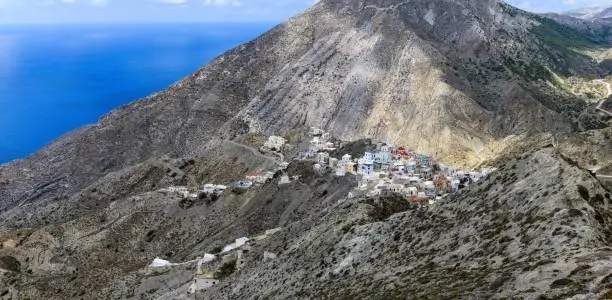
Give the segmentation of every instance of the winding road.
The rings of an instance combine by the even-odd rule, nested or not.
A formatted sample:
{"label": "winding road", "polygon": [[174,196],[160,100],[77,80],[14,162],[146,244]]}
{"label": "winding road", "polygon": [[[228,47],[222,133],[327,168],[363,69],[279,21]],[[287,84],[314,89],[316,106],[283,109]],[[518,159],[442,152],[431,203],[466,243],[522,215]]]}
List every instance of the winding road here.
{"label": "winding road", "polygon": [[606,99],[602,100],[598,105],[596,108],[596,109],[609,115],[612,116],[612,112],[602,109],[601,107],[603,104],[612,93],[612,85],[608,82],[607,82],[602,79],[598,79],[600,80],[596,80],[596,82],[606,85],[607,91]]}
{"label": "winding road", "polygon": [[[279,163],[279,159],[268,156],[261,153],[256,149],[252,147],[233,141],[230,140],[229,143],[233,145],[237,146],[250,151],[254,156],[262,158],[273,162],[278,164]],[[281,155],[281,159],[280,162],[284,161],[283,160]]]}

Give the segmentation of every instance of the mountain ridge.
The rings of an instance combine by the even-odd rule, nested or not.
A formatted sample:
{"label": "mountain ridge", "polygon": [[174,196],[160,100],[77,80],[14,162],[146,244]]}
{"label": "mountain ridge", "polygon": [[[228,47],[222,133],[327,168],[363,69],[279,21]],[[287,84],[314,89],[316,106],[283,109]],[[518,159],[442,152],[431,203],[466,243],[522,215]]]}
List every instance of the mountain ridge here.
{"label": "mountain ridge", "polygon": [[[587,55],[585,51],[607,46],[606,41],[581,37],[579,30],[492,0],[379,1],[323,0],[254,40],[225,53],[207,65],[163,91],[113,110],[93,124],[65,135],[33,155],[0,167],[0,242],[10,245],[0,250],[0,256],[21,263],[21,269],[0,279],[11,283],[8,295],[53,298],[154,298],[181,291],[182,278],[191,278],[192,270],[150,275],[145,267],[157,256],[185,262],[240,236],[256,235],[275,226],[288,227],[288,234],[261,247],[272,247],[284,260],[277,263],[285,279],[301,273],[332,280],[328,284],[310,280],[304,292],[324,292],[337,297],[365,292],[344,271],[373,276],[382,265],[374,261],[355,268],[340,249],[355,241],[379,240],[385,246],[367,255],[389,256],[403,271],[399,275],[380,273],[373,290],[383,289],[396,296],[409,290],[393,283],[396,276],[424,271],[423,282],[414,282],[415,292],[425,297],[426,279],[449,284],[442,274],[412,260],[409,265],[393,252],[409,246],[394,240],[394,229],[400,228],[413,241],[441,233],[443,222],[420,226],[400,212],[386,220],[373,219],[366,213],[372,206],[385,207],[386,200],[358,202],[346,200],[355,183],[350,177],[341,179],[315,173],[314,162],[292,161],[284,172],[299,178],[286,188],[277,186],[278,178],[246,193],[228,193],[219,199],[188,204],[163,190],[173,185],[197,187],[207,183],[231,184],[247,173],[271,169],[270,162],[232,141],[283,134],[295,148],[283,154],[290,161],[305,142],[301,132],[319,126],[344,143],[365,138],[402,144],[459,166],[485,164],[503,167],[499,175],[441,204],[442,208],[424,206],[413,212],[425,223],[439,217],[453,224],[452,230],[459,232],[468,226],[456,220],[469,217],[469,230],[479,232],[488,243],[464,242],[500,251],[500,259],[462,256],[445,261],[494,269],[495,281],[481,280],[486,273],[474,273],[479,279],[439,295],[465,297],[482,283],[488,295],[513,296],[506,268],[516,277],[534,270],[544,270],[548,277],[535,280],[534,292],[521,291],[522,296],[584,294],[584,284],[563,270],[576,285],[551,288],[553,272],[534,261],[535,267],[524,265],[529,257],[511,256],[517,264],[505,263],[499,244],[519,246],[519,242],[502,240],[499,234],[525,230],[549,234],[543,228],[572,225],[568,217],[580,217],[580,224],[592,224],[593,235],[571,245],[590,253],[594,244],[607,246],[608,241],[594,240],[609,229],[610,219],[603,182],[588,171],[612,164],[610,118],[596,114],[596,100],[603,98],[586,82],[603,89],[596,80],[605,80],[612,67]],[[253,298],[248,281],[260,286],[282,286],[273,276],[275,268],[257,263],[210,290],[193,297]],[[482,208],[503,198],[506,210],[523,216],[507,230]],[[270,297],[311,297],[294,288],[283,291],[264,289],[260,294]],[[323,253],[300,248],[301,242],[332,249],[330,256],[317,261],[310,259]],[[495,234],[477,222],[486,216],[486,221],[503,229]],[[338,210],[349,215],[358,234],[351,233]],[[444,256],[453,252],[450,238],[439,242]],[[539,242],[557,243],[562,240],[543,234]],[[590,196],[583,198],[573,184],[582,184]],[[585,280],[600,280],[606,266]],[[530,219],[522,209],[530,209],[538,219]],[[351,253],[362,263],[364,253]],[[531,249],[535,246],[526,239],[524,247]],[[528,283],[515,283],[528,291]],[[561,250],[547,245],[547,252]],[[460,265],[454,270],[471,272]],[[577,257],[563,251],[568,260]],[[428,252],[422,257],[437,259]],[[607,290],[598,285],[597,293]]]}

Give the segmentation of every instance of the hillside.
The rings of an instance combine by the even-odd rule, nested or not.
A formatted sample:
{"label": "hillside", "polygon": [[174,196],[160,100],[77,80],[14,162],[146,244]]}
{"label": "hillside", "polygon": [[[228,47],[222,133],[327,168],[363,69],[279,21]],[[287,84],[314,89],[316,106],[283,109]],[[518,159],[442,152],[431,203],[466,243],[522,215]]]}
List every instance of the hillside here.
{"label": "hillside", "polygon": [[[323,0],[254,40],[227,52],[170,88],[112,111],[96,123],[67,134],[31,156],[0,167],[0,298],[16,299],[205,298],[386,298],[412,294],[425,298],[464,299],[479,293],[482,297],[547,296],[554,298],[577,295],[591,299],[607,292],[611,270],[609,264],[610,196],[596,170],[607,170],[612,163],[612,118],[597,111],[597,105],[609,96],[611,63],[593,57],[610,49],[607,39],[492,0]],[[361,153],[373,144],[349,142],[364,139],[387,141],[423,152],[446,164],[462,167],[498,166],[499,171],[482,182],[433,205],[419,205],[390,196],[377,199],[348,197],[358,183],[353,176],[339,177],[315,171],[314,161],[293,160],[310,140],[303,138],[310,127],[321,127],[343,146],[338,151]],[[156,256],[175,262],[192,262],[242,236],[261,236],[236,270],[226,261],[215,267],[219,285],[194,295],[185,293],[195,271],[192,263],[169,269],[147,268]],[[279,170],[270,181],[246,191],[233,189],[216,198],[187,199],[169,191],[169,187],[201,188],[206,182],[230,186],[249,173]],[[280,155],[257,151],[269,135],[283,135],[291,146]],[[279,185],[282,172],[295,178],[287,185]],[[271,238],[263,232],[279,227],[283,229]],[[282,158],[290,165],[279,168]]]}
{"label": "hillside", "polygon": [[568,50],[572,42],[584,48],[593,46],[570,32],[550,29],[550,22],[494,1],[412,1],[409,6],[400,1],[382,4],[327,0],[317,3],[313,8],[287,21],[255,40],[230,51],[166,90],[118,109],[103,117],[95,124],[67,134],[25,160],[13,162],[0,169],[0,209],[4,210],[18,204],[71,196],[107,174],[164,155],[175,157],[204,153],[217,142],[238,133],[263,131],[267,134],[280,134],[297,126],[321,126],[344,140],[368,137],[402,143],[455,164],[471,165],[487,159],[480,154],[490,145],[514,134],[552,131],[567,132],[579,127],[579,118],[588,100],[572,93],[563,78],[573,76],[589,81],[608,72],[606,63],[599,65],[590,58]]}
{"label": "hillside", "polygon": [[612,40],[611,32],[612,24],[612,7],[603,7],[594,7],[574,10],[559,14],[555,13],[544,14],[545,17],[552,19],[559,23],[579,31],[586,37],[593,40],[606,43],[610,43]]}

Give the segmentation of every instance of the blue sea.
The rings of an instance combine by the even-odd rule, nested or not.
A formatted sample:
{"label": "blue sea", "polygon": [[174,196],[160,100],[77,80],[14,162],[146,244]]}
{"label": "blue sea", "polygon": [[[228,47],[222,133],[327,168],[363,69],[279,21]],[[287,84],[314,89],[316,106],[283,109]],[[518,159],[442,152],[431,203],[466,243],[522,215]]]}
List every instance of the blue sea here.
{"label": "blue sea", "polygon": [[0,163],[27,156],[62,134],[86,124],[95,122],[98,117],[119,106],[165,88],[174,82],[191,73],[225,51],[254,38],[271,28],[271,24],[123,24],[118,25],[15,25],[0,27]]}

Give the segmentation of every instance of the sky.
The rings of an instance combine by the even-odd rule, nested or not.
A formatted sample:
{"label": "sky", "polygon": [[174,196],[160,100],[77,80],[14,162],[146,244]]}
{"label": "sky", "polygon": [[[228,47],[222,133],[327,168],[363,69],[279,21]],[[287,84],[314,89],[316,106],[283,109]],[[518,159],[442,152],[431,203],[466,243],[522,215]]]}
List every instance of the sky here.
{"label": "sky", "polygon": [[[154,22],[277,22],[285,19],[301,11],[314,4],[317,0],[0,0],[0,23],[99,23]],[[560,12],[582,7],[601,5],[612,5],[612,0],[506,0],[519,8],[535,12]]]}

